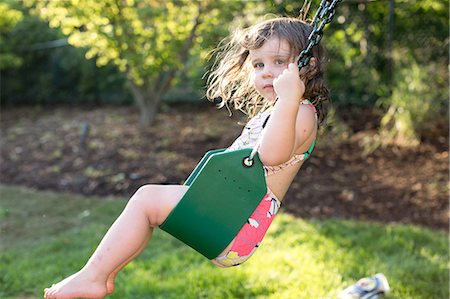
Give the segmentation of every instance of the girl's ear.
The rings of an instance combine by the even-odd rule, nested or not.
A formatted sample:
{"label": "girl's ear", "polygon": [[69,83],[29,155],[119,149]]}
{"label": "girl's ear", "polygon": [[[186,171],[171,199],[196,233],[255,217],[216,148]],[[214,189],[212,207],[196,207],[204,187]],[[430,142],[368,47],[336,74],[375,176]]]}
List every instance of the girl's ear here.
{"label": "girl's ear", "polygon": [[319,70],[318,68],[319,66],[317,59],[315,57],[311,57],[307,65],[300,70],[300,76],[303,80],[307,80],[305,82],[311,79],[315,76],[316,76]]}
{"label": "girl's ear", "polygon": [[[317,59],[315,57],[311,57],[308,63],[307,67],[312,67],[312,68],[316,67],[317,63]],[[298,62],[293,62],[296,63]]]}

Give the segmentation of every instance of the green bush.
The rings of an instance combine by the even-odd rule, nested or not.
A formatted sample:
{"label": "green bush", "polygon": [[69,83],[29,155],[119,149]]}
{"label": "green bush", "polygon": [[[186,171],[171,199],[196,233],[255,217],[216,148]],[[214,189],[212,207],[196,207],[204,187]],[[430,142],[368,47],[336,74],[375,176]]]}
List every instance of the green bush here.
{"label": "green bush", "polygon": [[23,8],[16,2],[10,2],[7,11],[14,11],[22,13],[22,18],[11,26],[7,32],[3,28],[2,36],[1,61],[8,58],[10,62],[12,54],[16,63],[2,64],[1,72],[2,84],[0,101],[2,105],[8,105],[12,106],[23,105],[74,104],[92,104],[113,103],[124,104],[133,102],[126,87],[126,80],[114,67],[108,66],[97,68],[94,60],[86,60],[84,56],[86,50],[73,48],[64,42],[64,37],[58,30],[50,29],[46,23],[34,16],[29,15],[27,10]]}
{"label": "green bush", "polygon": [[389,109],[382,119],[381,124],[381,135],[388,138],[384,140],[396,141],[396,143],[408,145],[416,145],[420,143],[420,136],[432,136],[434,132],[439,129],[435,128],[443,123],[448,123],[448,89],[443,87],[445,83],[442,74],[438,73],[440,67],[435,63],[431,63],[427,65],[420,65],[409,56],[405,54],[401,65],[398,66],[398,70],[395,77],[395,83],[391,97],[383,99],[379,102],[389,104]]}

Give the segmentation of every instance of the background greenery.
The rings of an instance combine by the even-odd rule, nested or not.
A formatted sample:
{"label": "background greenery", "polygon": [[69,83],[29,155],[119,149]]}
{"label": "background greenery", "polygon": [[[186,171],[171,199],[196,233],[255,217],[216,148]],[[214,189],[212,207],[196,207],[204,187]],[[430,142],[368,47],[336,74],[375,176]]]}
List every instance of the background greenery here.
{"label": "background greenery", "polygon": [[[187,246],[160,230],[156,231],[149,247],[117,276],[116,292],[107,298],[293,298],[300,299],[323,298],[335,298],[339,291],[362,277],[380,272],[386,275],[393,290],[388,299],[443,299],[449,296],[447,285],[449,277],[447,238],[444,232],[439,232],[413,226],[376,224],[339,220],[302,220],[282,212],[271,227],[261,247],[244,266],[222,269],[215,266]],[[100,238],[125,205],[125,200],[94,198],[43,192],[15,187],[0,186],[2,201],[0,212],[0,226],[2,230],[2,242],[0,246],[0,262],[2,266],[0,273],[0,298],[37,298],[41,296],[43,288],[69,275],[80,268],[98,244]]]}
{"label": "background greenery", "polygon": [[[108,0],[52,1],[26,1],[2,0],[0,4],[1,74],[2,79],[1,102],[8,105],[41,104],[130,104],[135,101],[141,109],[135,87],[139,87],[149,103],[158,105],[160,97],[168,101],[201,102],[204,83],[202,76],[211,64],[208,54],[233,28],[248,26],[260,17],[270,13],[297,16],[303,1],[286,0],[282,1],[136,1],[130,0],[118,2]],[[328,52],[327,78],[332,91],[334,106],[340,109],[357,106],[380,110],[383,117],[380,123],[380,139],[387,138],[414,145],[426,138],[438,138],[436,131],[448,121],[448,4],[448,0],[382,0],[378,1],[350,0],[340,4],[332,24],[326,28],[323,40]],[[197,14],[201,21],[195,32],[192,44],[187,45],[188,35]],[[312,2],[312,13],[320,1],[316,0]],[[167,83],[167,89],[159,87]]]}

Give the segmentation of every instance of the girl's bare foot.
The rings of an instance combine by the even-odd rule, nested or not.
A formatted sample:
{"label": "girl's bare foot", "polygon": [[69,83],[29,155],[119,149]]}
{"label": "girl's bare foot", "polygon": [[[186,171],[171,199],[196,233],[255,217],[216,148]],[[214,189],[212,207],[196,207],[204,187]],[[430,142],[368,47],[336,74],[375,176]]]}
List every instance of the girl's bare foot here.
{"label": "girl's bare foot", "polygon": [[104,280],[98,280],[94,278],[90,277],[89,273],[86,273],[81,270],[49,288],[44,289],[44,298],[49,299],[61,299],[82,298],[86,298],[93,299],[102,298],[108,294],[108,291]]}

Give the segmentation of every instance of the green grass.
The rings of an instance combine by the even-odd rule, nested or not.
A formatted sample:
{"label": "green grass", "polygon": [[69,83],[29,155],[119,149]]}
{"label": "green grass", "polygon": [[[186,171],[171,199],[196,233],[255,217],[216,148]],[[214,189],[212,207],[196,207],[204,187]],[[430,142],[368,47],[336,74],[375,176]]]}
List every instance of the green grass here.
{"label": "green grass", "polygon": [[[119,275],[116,284],[116,292],[108,298],[302,298],[335,298],[338,292],[359,278],[379,272],[386,274],[392,288],[389,299],[449,299],[448,283],[449,279],[448,241],[446,233],[412,226],[396,225],[386,225],[338,220],[302,220],[281,212],[271,227],[261,247],[249,261],[240,267],[222,269],[214,266],[194,251],[162,231],[156,231],[150,245],[140,257],[127,266]],[[42,290],[80,268],[90,255],[109,226],[118,215],[127,202],[122,199],[105,199],[41,192],[20,188],[2,186],[0,190],[0,238],[0,298],[42,298]]]}

